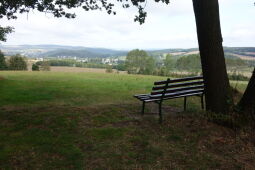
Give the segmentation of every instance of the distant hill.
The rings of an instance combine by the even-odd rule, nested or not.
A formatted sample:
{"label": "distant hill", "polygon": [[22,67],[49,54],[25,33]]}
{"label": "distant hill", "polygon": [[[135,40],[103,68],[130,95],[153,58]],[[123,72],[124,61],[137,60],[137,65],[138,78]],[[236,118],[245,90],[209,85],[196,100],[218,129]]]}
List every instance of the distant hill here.
{"label": "distant hill", "polygon": [[95,49],[92,50],[88,49],[56,49],[58,50],[54,50],[39,54],[39,57],[53,57],[64,56],[68,56],[82,58],[100,58],[113,57],[117,56],[126,55],[126,52],[121,52],[110,50],[98,50],[98,51]]}
{"label": "distant hill", "polygon": [[7,55],[13,55],[19,53],[26,56],[34,58],[37,57],[52,57],[65,56],[83,58],[101,58],[110,57],[121,56],[126,55],[128,51],[124,51],[116,50],[101,48],[93,48],[78,46],[71,46],[51,45],[10,45],[6,46],[4,45],[0,45],[0,49]]}
{"label": "distant hill", "polygon": [[[247,60],[255,60],[255,47],[224,47],[225,57],[228,58],[239,58]],[[175,56],[180,56],[193,54],[197,54],[199,53],[199,49],[197,48],[192,48],[188,49],[164,49],[160,50],[148,51],[151,55],[156,56],[163,56],[167,54],[171,54]]]}
{"label": "distant hill", "polygon": [[[56,57],[60,56],[84,58],[104,58],[109,57],[126,56],[129,51],[122,50],[118,50],[102,48],[96,48],[77,46],[73,46],[51,45],[0,45],[0,49],[7,55],[13,55],[19,53],[26,56],[33,58],[38,57]],[[224,47],[225,54],[226,58],[239,58],[249,60],[255,60],[255,47]],[[194,48],[186,49],[177,48],[175,49],[170,49],[150,50],[146,50],[149,54],[155,57],[162,57],[167,54],[171,54],[177,56],[187,55],[192,54],[198,54],[199,52],[198,48]]]}

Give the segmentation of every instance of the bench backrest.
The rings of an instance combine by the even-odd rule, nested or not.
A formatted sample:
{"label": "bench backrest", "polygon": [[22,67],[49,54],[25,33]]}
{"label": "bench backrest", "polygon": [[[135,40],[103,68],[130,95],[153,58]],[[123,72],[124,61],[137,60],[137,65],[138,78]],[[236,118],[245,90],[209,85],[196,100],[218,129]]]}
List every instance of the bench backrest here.
{"label": "bench backrest", "polygon": [[204,83],[203,76],[195,76],[193,77],[189,77],[177,79],[173,79],[173,80],[168,79],[164,81],[159,81],[154,83],[154,87],[152,88],[151,97],[153,99],[162,99],[174,97],[182,95],[184,96],[187,95],[198,94],[202,94],[204,91]]}

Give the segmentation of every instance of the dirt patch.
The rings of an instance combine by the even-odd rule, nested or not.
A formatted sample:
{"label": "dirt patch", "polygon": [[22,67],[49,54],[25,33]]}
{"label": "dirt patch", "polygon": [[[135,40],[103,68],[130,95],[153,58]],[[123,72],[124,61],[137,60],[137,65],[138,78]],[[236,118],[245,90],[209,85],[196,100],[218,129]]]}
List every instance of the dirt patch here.
{"label": "dirt patch", "polygon": [[[51,66],[51,71],[54,72],[82,72],[97,73],[106,73],[106,69],[92,68],[88,68],[72,67],[66,67],[62,66],[64,67],[58,66]],[[126,74],[126,72],[124,71],[119,71],[118,73],[122,74]],[[113,69],[113,73],[117,73],[117,70]]]}

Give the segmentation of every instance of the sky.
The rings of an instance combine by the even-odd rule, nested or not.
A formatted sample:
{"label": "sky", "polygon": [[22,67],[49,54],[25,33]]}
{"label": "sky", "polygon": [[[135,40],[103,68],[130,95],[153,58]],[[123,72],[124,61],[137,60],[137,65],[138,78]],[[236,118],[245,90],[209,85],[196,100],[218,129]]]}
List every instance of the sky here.
{"label": "sky", "polygon": [[[171,0],[171,4],[167,5],[160,3],[156,3],[152,0],[147,1],[146,10],[148,14],[145,22],[142,26],[138,22],[134,22],[134,16],[138,13],[135,8],[124,9],[119,6],[115,6],[116,15],[109,15],[104,11],[92,11],[88,12],[81,9],[74,10],[77,16],[75,19],[59,18],[54,18],[52,15],[33,11],[28,14],[18,15],[18,19],[14,20],[0,19],[0,26],[14,26],[15,32],[9,35],[7,41],[2,43],[4,45],[17,45],[28,44],[32,45],[45,44],[66,45],[92,47],[99,47],[115,49],[155,49],[178,48],[191,48],[198,47],[195,20],[193,11],[192,0]],[[223,39],[223,45],[231,47],[255,47],[255,11],[254,0],[219,0],[220,10],[220,15]]]}

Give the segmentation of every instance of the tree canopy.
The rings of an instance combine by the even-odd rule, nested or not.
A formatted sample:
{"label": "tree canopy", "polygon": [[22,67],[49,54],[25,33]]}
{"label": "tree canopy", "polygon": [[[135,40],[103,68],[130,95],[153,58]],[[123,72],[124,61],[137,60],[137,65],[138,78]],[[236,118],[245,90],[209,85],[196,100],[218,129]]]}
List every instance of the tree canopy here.
{"label": "tree canopy", "polygon": [[7,34],[8,34],[14,31],[12,30],[15,28],[11,27],[7,26],[9,27],[1,27],[0,25],[0,41],[5,41],[8,39],[6,38]]}
{"label": "tree canopy", "polygon": [[135,74],[152,74],[152,73],[154,70],[155,65],[155,61],[152,57],[148,55],[146,51],[136,49],[131,51],[127,54],[126,63],[126,71],[127,69],[128,73]]}
{"label": "tree canopy", "polygon": [[165,60],[164,59],[164,64],[167,70],[173,70],[175,66],[175,62],[172,55],[171,54],[167,54]]}
{"label": "tree canopy", "polygon": [[7,68],[7,66],[5,60],[4,54],[0,51],[0,70],[6,70]]}
{"label": "tree canopy", "polygon": [[8,61],[8,69],[11,70],[27,70],[27,64],[25,60],[25,58],[18,54],[17,55],[11,56],[9,60]]}
{"label": "tree canopy", "polygon": [[[7,17],[7,19],[17,19],[17,13],[26,13],[32,10],[37,10],[41,12],[52,13],[56,17],[60,17],[75,18],[76,14],[68,11],[69,9],[76,8],[82,8],[86,11],[95,10],[105,10],[109,14],[116,14],[113,8],[115,3],[121,3],[123,8],[129,8],[131,5],[137,7],[138,11],[138,15],[135,16],[135,21],[138,21],[140,23],[144,23],[147,14],[145,11],[147,0],[117,0],[113,1],[109,0],[54,0],[25,0],[27,1],[21,0],[5,0],[4,2],[0,2],[0,18]],[[166,4],[170,4],[170,0],[155,0],[155,2],[161,2]]]}
{"label": "tree canopy", "polygon": [[[81,8],[86,11],[99,10],[105,11],[109,14],[114,14],[115,16],[116,12],[113,7],[117,3],[121,3],[123,8],[129,8],[130,6],[134,6],[138,8],[138,13],[133,20],[141,24],[145,22],[145,20],[147,13],[145,10],[147,0],[114,0],[116,1],[108,0],[51,0],[6,0],[4,1],[0,1],[0,19],[2,18],[13,19],[17,19],[17,14],[28,13],[31,11],[36,10],[40,12],[51,13],[54,17],[58,17],[75,18],[76,14],[70,11],[70,9],[75,8]],[[6,35],[14,31],[12,27],[2,27],[0,24],[0,41],[6,41]],[[155,0],[155,2],[161,2],[166,4],[170,4],[170,0]]]}
{"label": "tree canopy", "polygon": [[200,57],[198,54],[191,54],[193,55],[184,56],[178,59],[176,63],[176,65],[177,69],[191,71],[199,71],[201,70],[201,66]]}

